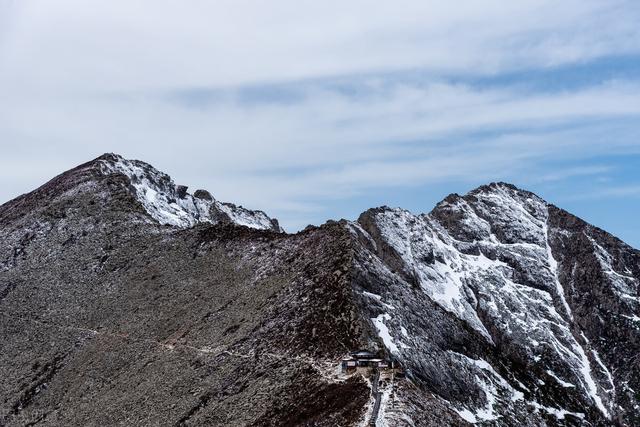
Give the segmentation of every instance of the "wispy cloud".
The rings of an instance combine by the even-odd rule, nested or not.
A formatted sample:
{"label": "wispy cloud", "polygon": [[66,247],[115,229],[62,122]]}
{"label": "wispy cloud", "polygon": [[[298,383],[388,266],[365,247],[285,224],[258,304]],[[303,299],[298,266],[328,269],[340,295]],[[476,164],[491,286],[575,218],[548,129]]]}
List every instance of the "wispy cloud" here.
{"label": "wispy cloud", "polygon": [[594,175],[601,175],[611,171],[614,168],[610,166],[597,165],[595,166],[591,166],[573,167],[561,169],[561,170],[543,174],[535,179],[541,182],[552,182],[564,180],[568,178],[579,177]]}
{"label": "wispy cloud", "polygon": [[4,18],[12,24],[2,40],[3,67],[0,76],[21,88],[42,89],[124,90],[193,86],[223,86],[418,68],[436,74],[500,73],[506,70],[557,66],[609,55],[636,54],[640,49],[640,6],[634,0],[568,0],[561,2],[546,0],[525,0],[507,3],[497,0],[452,2],[403,0],[390,3],[372,3],[364,0],[338,1],[282,0],[275,2],[244,0],[195,1],[188,3],[147,1],[107,2],[92,0],[61,0],[54,2],[8,2]]}
{"label": "wispy cloud", "polygon": [[597,189],[568,197],[568,200],[594,200],[615,198],[619,198],[634,197],[632,198],[640,197],[640,184],[630,184],[632,185],[615,186],[611,186],[604,188]]}
{"label": "wispy cloud", "polygon": [[[391,188],[404,188],[449,181],[474,183],[497,179],[549,184],[575,177],[599,176],[615,166],[581,161],[604,155],[639,153],[640,79],[628,73],[623,76],[601,70],[577,86],[565,68],[619,57],[640,58],[640,5],[631,1],[524,1],[508,3],[493,0],[457,3],[406,1],[373,5],[369,2],[306,2],[198,1],[185,4],[146,1],[116,2],[64,0],[57,2],[7,2],[0,11],[0,117],[2,200],[28,190],[61,170],[108,150],[149,161],[184,183],[211,189],[218,197],[261,208],[283,218],[290,228],[312,221],[328,202]],[[530,73],[542,71],[559,80],[549,87],[527,81]],[[575,162],[559,171],[550,161]]]}

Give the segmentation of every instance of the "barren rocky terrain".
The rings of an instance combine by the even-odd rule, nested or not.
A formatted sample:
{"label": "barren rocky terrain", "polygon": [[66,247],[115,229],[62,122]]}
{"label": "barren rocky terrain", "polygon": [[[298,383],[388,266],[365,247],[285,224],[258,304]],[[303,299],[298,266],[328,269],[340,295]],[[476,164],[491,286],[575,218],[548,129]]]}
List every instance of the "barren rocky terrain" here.
{"label": "barren rocky terrain", "polygon": [[483,186],[464,196],[451,195],[426,215],[384,207],[368,210],[356,221],[334,221],[290,235],[265,213],[218,201],[207,190],[189,191],[149,165],[108,153],[59,176],[34,191],[0,206],[0,379],[0,425],[99,426],[109,425],[330,426],[367,425],[372,403],[370,378],[338,375],[339,360],[353,350],[365,347],[397,362],[406,375],[382,385],[383,399],[377,426],[545,425],[640,426],[640,253],[618,239],[527,192],[502,183]]}

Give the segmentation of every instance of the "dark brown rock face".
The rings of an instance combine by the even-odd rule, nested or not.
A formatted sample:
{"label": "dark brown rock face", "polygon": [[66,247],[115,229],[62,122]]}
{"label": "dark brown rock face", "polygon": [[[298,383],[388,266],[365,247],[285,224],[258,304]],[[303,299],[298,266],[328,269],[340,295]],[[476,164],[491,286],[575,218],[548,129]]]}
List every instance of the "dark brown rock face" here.
{"label": "dark brown rock face", "polygon": [[194,197],[204,200],[212,201],[213,199],[212,195],[207,191],[205,190],[199,189],[194,192]]}
{"label": "dark brown rock face", "polygon": [[450,195],[429,214],[418,215],[385,207],[368,210],[356,222],[336,221],[288,235],[265,213],[218,201],[208,192],[196,191],[193,196],[148,164],[109,154],[62,174],[35,191],[0,205],[0,426],[59,425],[345,426],[366,424],[372,407],[370,378],[358,374],[348,377],[336,374],[339,360],[354,349],[367,348],[403,367],[399,376],[384,376],[376,388],[382,394],[378,424],[391,426],[544,425],[640,425],[640,296],[640,253],[612,236],[522,190],[506,184],[486,185],[464,196]]}

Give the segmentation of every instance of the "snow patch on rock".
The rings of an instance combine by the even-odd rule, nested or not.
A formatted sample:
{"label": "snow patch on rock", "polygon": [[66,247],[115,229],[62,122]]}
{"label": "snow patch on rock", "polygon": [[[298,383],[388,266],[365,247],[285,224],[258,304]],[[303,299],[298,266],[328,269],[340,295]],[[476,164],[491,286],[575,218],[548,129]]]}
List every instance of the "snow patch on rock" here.
{"label": "snow patch on rock", "polygon": [[454,408],[463,419],[473,423],[484,421],[492,421],[501,417],[496,407],[506,396],[512,402],[516,402],[524,399],[524,394],[520,391],[516,389],[491,366],[486,360],[480,359],[473,359],[460,353],[450,352],[467,364],[470,368],[475,370],[476,383],[480,386],[484,393],[487,404],[485,406],[474,410],[467,408],[458,409]]}
{"label": "snow patch on rock", "polygon": [[542,405],[537,402],[530,401],[532,402],[527,402],[527,404],[533,407],[535,412],[541,410],[549,414],[555,416],[559,420],[564,420],[568,414],[580,419],[584,419],[585,415],[582,413],[572,412],[565,409],[558,408],[546,406]]}
{"label": "snow patch on rock", "polygon": [[554,372],[550,370],[546,370],[546,373],[550,376],[559,384],[563,387],[566,388],[575,388],[575,385],[571,383],[565,381],[559,378]]}
{"label": "snow patch on rock", "polygon": [[186,228],[191,227],[199,223],[218,223],[223,219],[235,224],[257,229],[272,230],[282,232],[276,221],[271,219],[263,212],[250,210],[232,204],[219,202],[213,198],[200,198],[185,192],[182,196],[178,194],[176,186],[170,177],[166,174],[157,170],[150,165],[140,161],[125,159],[118,155],[110,155],[100,160],[101,172],[106,175],[113,174],[120,174],[127,177],[136,198],[148,214],[152,218],[160,224]]}
{"label": "snow patch on rock", "polygon": [[399,350],[393,339],[390,334],[387,326],[384,320],[389,321],[391,318],[390,314],[384,313],[372,319],[373,323],[377,330],[380,337],[383,341],[384,344],[391,353],[398,354]]}

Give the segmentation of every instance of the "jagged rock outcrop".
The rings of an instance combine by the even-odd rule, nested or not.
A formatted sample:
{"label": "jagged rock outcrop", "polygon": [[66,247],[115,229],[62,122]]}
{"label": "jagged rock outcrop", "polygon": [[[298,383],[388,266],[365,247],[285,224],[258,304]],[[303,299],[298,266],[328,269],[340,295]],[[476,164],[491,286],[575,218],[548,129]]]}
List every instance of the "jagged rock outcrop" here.
{"label": "jagged rock outcrop", "polygon": [[614,237],[549,204],[533,194],[502,183],[481,187],[464,196],[450,195],[429,214],[415,215],[401,209],[377,208],[364,212],[357,221],[332,222],[288,235],[267,214],[220,202],[203,189],[192,194],[146,163],[107,154],[63,174],[38,189],[0,206],[0,384],[0,425],[364,425],[372,405],[368,378],[336,376],[339,359],[353,349],[370,348],[395,359],[404,369],[406,378],[382,385],[378,425],[623,425],[640,425],[640,296],[640,253]]}
{"label": "jagged rock outcrop", "polygon": [[276,219],[269,218],[263,211],[254,211],[229,203],[218,202],[207,190],[198,189],[192,196],[187,192],[188,187],[181,185],[176,186],[168,175],[157,170],[147,163],[134,160],[127,160],[118,155],[112,154],[105,154],[95,162],[104,175],[116,174],[124,176],[128,181],[133,194],[151,217],[162,224],[184,227],[192,226],[198,223],[214,223],[227,222],[258,229],[267,229],[283,232]]}
{"label": "jagged rock outcrop", "polygon": [[356,257],[356,287],[363,294],[361,305],[378,328],[387,349],[404,365],[410,377],[420,388],[436,395],[468,422],[507,425],[636,425],[640,421],[638,407],[640,336],[638,285],[640,254],[619,240],[526,192],[501,183],[478,188],[465,196],[450,195],[429,214],[415,215],[400,209],[380,208],[367,211],[350,226],[362,245]]}

